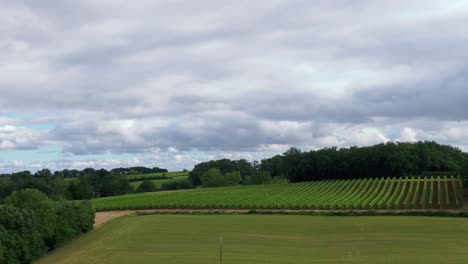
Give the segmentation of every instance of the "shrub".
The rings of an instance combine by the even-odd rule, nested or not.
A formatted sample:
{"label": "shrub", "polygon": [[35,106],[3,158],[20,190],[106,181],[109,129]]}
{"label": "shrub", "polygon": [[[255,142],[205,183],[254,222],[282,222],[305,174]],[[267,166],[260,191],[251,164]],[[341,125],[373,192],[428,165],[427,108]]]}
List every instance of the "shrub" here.
{"label": "shrub", "polygon": [[94,222],[94,217],[95,213],[91,205],[88,201],[72,202],[65,201],[58,204],[57,217],[57,221],[55,225],[54,239],[53,240],[54,242],[53,246],[55,247],[72,238],[80,234],[88,231],[92,229]]}
{"label": "shrub", "polygon": [[250,176],[246,177],[246,180],[242,183],[251,185],[262,184],[269,184],[272,182],[272,178],[268,172],[264,171],[256,171]]}
{"label": "shrub", "polygon": [[241,178],[240,172],[229,172],[224,175],[225,183],[224,187],[225,186],[232,186],[240,184]]}
{"label": "shrub", "polygon": [[0,249],[3,249],[0,255],[0,264],[7,263],[28,263],[42,255],[48,250],[52,249],[83,232],[91,230],[93,226],[95,213],[89,202],[76,202],[60,200],[56,201],[49,199],[46,195],[39,191],[34,189],[27,189],[14,192],[4,200],[5,205],[0,206]]}
{"label": "shrub", "polygon": [[151,192],[156,191],[156,187],[152,181],[148,180],[144,180],[138,187],[136,190],[136,192],[140,193],[145,192]]}
{"label": "shrub", "polygon": [[182,181],[176,181],[162,184],[161,189],[162,190],[177,190],[188,189],[192,189],[196,187],[187,179],[186,179]]}
{"label": "shrub", "polygon": [[38,230],[37,231],[35,219],[37,219],[31,211],[17,208],[11,205],[4,205],[0,207],[0,250],[0,264],[30,263],[33,260],[45,254],[46,248]]}
{"label": "shrub", "polygon": [[53,247],[53,240],[55,224],[57,220],[57,208],[55,202],[51,200],[44,194],[38,190],[34,189],[24,189],[26,190],[16,191],[9,195],[4,201],[7,204],[13,205],[15,207],[32,211],[37,218],[37,223],[36,221],[37,228],[42,238],[45,242],[48,247]]}
{"label": "shrub", "polygon": [[226,181],[224,177],[224,176],[219,169],[215,168],[210,168],[207,172],[203,174],[201,178],[202,186],[205,187],[215,187],[224,186],[226,185]]}

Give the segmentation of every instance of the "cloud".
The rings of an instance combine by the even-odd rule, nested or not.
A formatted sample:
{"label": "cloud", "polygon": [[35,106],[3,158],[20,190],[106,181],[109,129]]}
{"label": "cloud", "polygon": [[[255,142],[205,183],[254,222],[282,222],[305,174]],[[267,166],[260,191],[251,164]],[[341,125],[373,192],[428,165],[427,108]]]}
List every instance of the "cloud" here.
{"label": "cloud", "polygon": [[0,150],[17,149],[27,150],[36,149],[41,137],[41,133],[28,128],[12,126],[0,126]]}
{"label": "cloud", "polygon": [[[316,148],[331,146],[367,145],[393,140],[410,141],[427,139],[452,144],[468,150],[467,112],[463,110],[468,97],[466,58],[468,35],[463,26],[468,22],[468,4],[461,2],[421,1],[390,1],[376,3],[372,1],[282,1],[239,1],[228,3],[205,0],[193,2],[181,1],[139,1],[130,3],[125,1],[0,1],[0,87],[2,111],[27,118],[0,117],[0,127],[15,127],[14,132],[2,132],[0,139],[2,149],[31,149],[46,145],[60,146],[62,153],[57,153],[57,161],[64,152],[80,161],[87,155],[99,155],[93,160],[106,160],[109,155],[152,153],[156,149],[194,158],[198,152],[211,153],[205,157],[245,153],[253,158],[264,156],[256,153],[279,153],[289,146]],[[34,127],[53,123],[53,128],[40,131]]]}

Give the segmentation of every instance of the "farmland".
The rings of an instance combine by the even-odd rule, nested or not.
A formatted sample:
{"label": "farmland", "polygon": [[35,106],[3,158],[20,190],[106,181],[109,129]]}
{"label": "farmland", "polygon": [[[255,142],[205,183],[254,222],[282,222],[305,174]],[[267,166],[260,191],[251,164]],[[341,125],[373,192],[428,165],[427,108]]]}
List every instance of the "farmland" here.
{"label": "farmland", "polygon": [[189,172],[187,171],[179,171],[175,172],[160,172],[156,173],[140,174],[135,174],[127,175],[126,177],[130,180],[136,178],[149,178],[149,179],[153,177],[165,177],[169,178],[182,177],[188,177]]}
{"label": "farmland", "polygon": [[264,185],[230,187],[169,192],[145,193],[95,199],[91,201],[94,207],[98,211],[133,209],[168,209],[172,208],[191,209],[386,209],[390,210],[395,209],[457,209],[462,207],[462,185],[458,178],[445,176],[443,177],[415,178],[386,178],[343,180]]}
{"label": "farmland", "polygon": [[223,264],[294,263],[298,264],[315,263],[468,263],[468,241],[465,235],[468,231],[468,223],[464,218],[402,217],[333,217],[278,215],[194,215],[190,216],[174,215],[150,215],[125,217],[114,220],[100,228],[54,251],[37,262],[41,264],[64,263],[69,264],[92,263],[156,263],[201,264],[218,263],[218,239],[222,236],[224,248]]}
{"label": "farmland", "polygon": [[[156,188],[161,188],[162,185],[166,183],[171,183],[183,181],[187,179],[187,176],[175,176],[175,177],[167,179],[151,180],[150,181],[154,184]],[[138,187],[143,181],[138,181],[134,182],[131,182],[130,185],[131,185],[133,189],[137,189]]]}

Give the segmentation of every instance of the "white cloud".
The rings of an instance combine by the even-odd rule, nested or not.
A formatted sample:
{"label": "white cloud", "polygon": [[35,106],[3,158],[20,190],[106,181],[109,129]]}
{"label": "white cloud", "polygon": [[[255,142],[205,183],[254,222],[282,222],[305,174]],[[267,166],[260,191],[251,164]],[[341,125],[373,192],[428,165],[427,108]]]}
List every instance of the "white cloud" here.
{"label": "white cloud", "polygon": [[33,149],[37,148],[38,144],[40,141],[41,133],[37,131],[23,127],[19,127],[7,125],[8,126],[0,126],[0,150],[13,149]]}
{"label": "white cloud", "polygon": [[[32,117],[25,120],[0,116],[0,149],[29,149],[44,145],[57,145],[72,156],[91,154],[113,154],[169,153],[176,161],[188,164],[200,159],[188,153],[193,150],[204,152],[211,157],[225,156],[240,157],[243,152],[250,158],[262,157],[263,153],[280,153],[290,146],[309,148],[332,146],[367,145],[394,140],[434,140],[463,147],[468,146],[466,135],[467,113],[464,109],[468,97],[467,80],[468,66],[463,55],[467,53],[468,34],[463,26],[468,22],[468,6],[463,3],[432,1],[389,1],[385,2],[361,1],[350,4],[346,1],[241,1],[226,3],[204,0],[194,2],[180,1],[0,1],[0,105],[5,113],[20,113]],[[55,124],[51,132],[39,132],[29,125]],[[114,163],[86,161],[69,166],[108,164]]]}

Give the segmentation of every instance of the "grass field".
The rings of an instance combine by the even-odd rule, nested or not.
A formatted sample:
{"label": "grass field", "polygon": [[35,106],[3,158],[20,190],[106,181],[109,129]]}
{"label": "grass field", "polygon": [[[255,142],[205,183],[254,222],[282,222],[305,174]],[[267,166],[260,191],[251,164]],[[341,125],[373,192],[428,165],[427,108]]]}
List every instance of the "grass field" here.
{"label": "grass field", "polygon": [[[175,176],[175,177],[168,179],[151,180],[155,186],[157,188],[161,188],[162,185],[166,183],[169,183],[183,181],[187,179],[189,177],[187,176]],[[130,185],[131,185],[133,189],[137,189],[138,187],[143,181],[139,181],[135,182],[131,182]]]}
{"label": "grass field", "polygon": [[182,171],[178,171],[180,172],[175,172],[157,173],[141,174],[127,175],[128,180],[129,179],[136,178],[149,178],[157,176],[163,176],[171,178],[185,176],[183,177],[188,177],[189,172],[188,171],[184,172]]}
{"label": "grass field", "polygon": [[458,178],[436,178],[423,179],[401,178],[344,180],[266,185],[228,187],[222,188],[200,189],[172,192],[163,192],[136,194],[95,199],[91,201],[96,210],[101,211],[131,209],[167,209],[171,208],[186,209],[396,209],[400,210],[409,209],[457,209],[462,207],[462,192],[461,183]]}
{"label": "grass field", "polygon": [[465,236],[468,232],[468,221],[462,218],[410,217],[332,217],[277,215],[204,215],[195,216],[179,215],[150,215],[125,217],[112,221],[100,228],[75,240],[38,261],[39,264],[49,264],[66,263],[70,264],[87,263],[137,263],[218,264],[218,239],[223,236],[224,264],[258,264],[262,263],[279,264],[340,263],[397,263],[401,264],[430,263],[468,263],[468,240]]}

